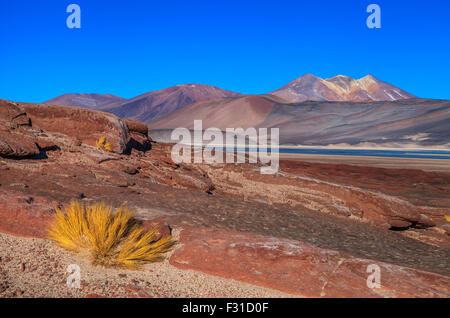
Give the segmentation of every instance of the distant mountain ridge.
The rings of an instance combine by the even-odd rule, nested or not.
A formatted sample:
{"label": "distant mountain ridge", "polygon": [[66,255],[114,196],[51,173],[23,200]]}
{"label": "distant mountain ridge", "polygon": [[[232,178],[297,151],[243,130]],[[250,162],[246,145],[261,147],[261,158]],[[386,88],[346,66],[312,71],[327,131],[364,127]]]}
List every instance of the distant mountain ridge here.
{"label": "distant mountain ridge", "polygon": [[112,113],[120,117],[125,117],[132,118],[147,122],[153,119],[170,113],[193,103],[206,100],[243,96],[243,94],[238,93],[221,89],[214,86],[198,84],[185,84],[171,87],[157,91],[153,91],[128,100],[115,103],[102,108],[101,110]]}
{"label": "distant mountain ridge", "polygon": [[[83,107],[112,113],[120,117],[133,118],[147,123],[161,117],[195,103],[211,100],[242,97],[246,95],[209,85],[197,84],[183,84],[156,91],[152,91],[138,96],[131,99],[127,99],[109,94],[104,95],[96,94],[65,94],[45,102],[47,104],[52,104]],[[370,102],[379,101],[392,101],[416,98],[415,96],[388,83],[381,81],[370,75],[357,80],[347,76],[339,75],[326,79],[322,79],[311,74],[307,74],[270,93],[271,96],[276,96],[286,102],[296,103],[306,101]],[[237,108],[234,116],[242,116]]]}
{"label": "distant mountain ridge", "polygon": [[352,101],[356,102],[373,101],[391,101],[416,98],[415,96],[388,83],[379,80],[372,75],[368,75],[360,79],[356,80],[348,76],[339,75],[326,79],[322,79],[311,74],[307,74],[270,93],[285,98],[295,102],[301,102],[309,100],[314,101]]}
{"label": "distant mountain ridge", "polygon": [[126,101],[126,99],[121,97],[109,94],[65,94],[47,101],[43,104],[53,104],[65,106],[73,106],[87,108],[96,110],[111,104],[113,103]]}
{"label": "distant mountain ridge", "polygon": [[223,131],[227,128],[280,128],[280,144],[302,145],[357,144],[363,143],[386,144],[410,144],[427,146],[442,145],[450,146],[450,127],[448,123],[450,119],[450,101],[441,100],[417,99],[390,101],[356,102],[307,101],[295,103],[289,102],[282,98],[269,94],[265,95],[252,95],[236,98],[204,101],[193,104],[149,122],[152,138],[161,141],[169,141],[171,130],[178,127],[193,129],[194,120],[203,119],[203,129],[211,127],[217,128]]}

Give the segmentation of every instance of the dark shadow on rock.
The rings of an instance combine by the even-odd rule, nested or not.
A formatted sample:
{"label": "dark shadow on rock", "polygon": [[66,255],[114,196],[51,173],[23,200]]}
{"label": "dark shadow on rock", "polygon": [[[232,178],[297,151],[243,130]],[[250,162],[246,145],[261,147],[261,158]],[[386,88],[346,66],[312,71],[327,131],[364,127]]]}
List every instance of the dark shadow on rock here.
{"label": "dark shadow on rock", "polygon": [[124,154],[130,154],[133,148],[134,149],[138,151],[144,152],[144,153],[151,150],[152,149],[152,145],[150,140],[146,140],[142,142],[140,142],[135,139],[131,137],[127,145],[127,148]]}

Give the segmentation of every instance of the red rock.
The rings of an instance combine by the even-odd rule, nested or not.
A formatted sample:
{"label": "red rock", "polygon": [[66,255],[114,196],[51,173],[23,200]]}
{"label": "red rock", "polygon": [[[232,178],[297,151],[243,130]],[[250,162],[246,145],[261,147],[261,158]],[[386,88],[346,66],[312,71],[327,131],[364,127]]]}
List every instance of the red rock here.
{"label": "red rock", "polygon": [[24,125],[26,126],[30,125],[30,120],[26,114],[25,110],[16,103],[3,100],[0,100],[0,120],[5,122],[10,123],[16,126],[20,126]]}
{"label": "red rock", "polygon": [[[327,213],[343,216],[350,216],[354,219],[366,220],[378,225],[389,224],[389,227],[400,228],[406,228],[410,227],[425,228],[434,226],[437,220],[442,218],[445,213],[446,209],[442,208],[450,204],[446,197],[450,187],[450,174],[429,172],[405,169],[391,169],[334,164],[308,163],[290,160],[281,160],[280,165],[283,172],[288,173],[293,178],[286,178],[262,175],[257,172],[251,172],[241,167],[226,166],[220,169],[221,173],[214,177],[210,175],[214,183],[220,190],[228,192],[236,187],[235,182],[239,181],[240,188],[239,194],[249,197],[257,197],[273,203],[289,204],[294,207],[301,206]],[[289,191],[289,200],[278,193],[286,191],[285,186],[292,187],[293,191]],[[410,183],[421,183],[426,190],[425,197],[421,187],[418,191]],[[230,170],[235,176],[233,182],[228,181],[226,175]],[[430,201],[436,200],[440,200],[429,207]],[[268,185],[276,191],[266,191]],[[253,184],[251,188],[247,186]]]}
{"label": "red rock", "polygon": [[128,128],[130,132],[136,132],[141,134],[145,136],[148,136],[148,126],[144,123],[140,121],[132,119],[127,118],[123,118],[122,120],[126,125]]}
{"label": "red rock", "polygon": [[142,225],[145,229],[150,230],[154,229],[155,227],[158,231],[159,235],[158,234],[158,239],[162,237],[172,235],[172,230],[168,223],[162,220],[154,219],[156,220],[144,220],[142,221]]}
{"label": "red rock", "polygon": [[135,149],[139,151],[145,152],[150,150],[152,147],[151,143],[151,139],[147,136],[135,132],[131,132],[130,135],[130,144],[129,144],[131,149]]}
{"label": "red rock", "polygon": [[87,153],[86,156],[88,158],[94,162],[94,163],[99,164],[109,161],[114,160],[120,160],[120,156],[114,154],[110,154],[98,153],[93,152],[91,153]]}
{"label": "red rock", "polygon": [[53,203],[44,198],[38,197],[33,197],[33,199],[30,203],[29,197],[15,191],[0,189],[0,232],[26,237],[37,237],[42,238],[47,236],[46,230],[53,217]]}
{"label": "red rock", "polygon": [[0,132],[0,157],[23,158],[38,155],[40,152],[34,140],[25,136],[13,133]]}
{"label": "red rock", "polygon": [[450,235],[450,223],[446,224],[441,225],[441,228],[444,229],[447,235]]}
{"label": "red rock", "polygon": [[127,118],[122,119],[128,128],[130,132],[130,140],[129,145],[130,149],[136,149],[134,150],[145,152],[151,149],[151,139],[148,135],[148,128],[146,124],[140,121]]}
{"label": "red rock", "polygon": [[130,137],[128,129],[124,123],[119,118],[114,115],[97,111],[75,107],[38,104],[19,104],[31,119],[33,127],[42,129],[47,132],[55,132],[64,134],[79,139],[85,144],[96,146],[97,140],[104,136],[107,142],[111,144],[115,152],[123,153],[127,150]]}
{"label": "red rock", "polygon": [[53,141],[49,139],[37,138],[36,140],[36,144],[39,148],[40,150],[45,151],[54,150],[58,148],[58,145]]}
{"label": "red rock", "polygon": [[133,175],[137,173],[138,173],[138,171],[137,167],[131,164],[126,163],[114,160],[104,161],[103,166],[113,170],[125,172],[125,173]]}
{"label": "red rock", "polygon": [[165,164],[174,169],[178,169],[180,166],[180,165],[175,163],[171,158],[167,157],[163,157],[159,159],[159,161]]}
{"label": "red rock", "polygon": [[[442,297],[447,299],[450,295],[450,278],[436,274],[384,263],[356,258],[353,258],[348,260],[344,260],[334,271],[323,291],[324,296],[329,297],[343,297],[341,296],[358,298],[363,297],[385,297],[408,298],[412,297],[425,298]],[[370,274],[366,270],[370,264],[377,264],[380,268],[380,288],[369,289],[367,286],[367,278]]]}
{"label": "red rock", "polygon": [[[195,270],[222,277],[265,287],[300,296],[311,297],[449,297],[450,278],[440,275],[376,261],[345,256],[336,251],[318,248],[303,242],[209,228],[191,228],[182,231],[180,242],[182,246],[176,250],[170,259],[170,263],[178,268]],[[381,270],[381,289],[371,289],[367,287],[367,279],[369,275],[367,268],[371,263],[379,266]]]}

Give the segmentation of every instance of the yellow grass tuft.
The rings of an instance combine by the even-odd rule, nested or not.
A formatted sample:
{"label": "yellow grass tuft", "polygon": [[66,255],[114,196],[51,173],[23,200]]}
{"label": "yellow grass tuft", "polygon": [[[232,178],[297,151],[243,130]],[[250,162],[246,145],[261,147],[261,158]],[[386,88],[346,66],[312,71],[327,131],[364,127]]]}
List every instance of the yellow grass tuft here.
{"label": "yellow grass tuft", "polygon": [[113,149],[111,144],[107,143],[103,146],[104,149],[110,152],[113,152]]}
{"label": "yellow grass tuft", "polygon": [[134,214],[125,208],[120,208],[114,211],[112,207],[99,203],[88,206],[73,200],[65,213],[59,209],[56,210],[55,218],[48,231],[50,238],[63,248],[76,252],[87,252],[91,255],[92,263],[109,267],[119,267],[133,269],[138,269],[144,264],[161,260],[166,252],[170,251],[175,242],[170,235],[158,239],[158,232],[155,228],[149,231],[143,228],[134,217]]}
{"label": "yellow grass tuft", "polygon": [[111,144],[107,143],[106,138],[107,137],[103,136],[99,138],[100,139],[96,141],[96,146],[101,149],[104,149],[110,152],[113,152],[113,149]]}

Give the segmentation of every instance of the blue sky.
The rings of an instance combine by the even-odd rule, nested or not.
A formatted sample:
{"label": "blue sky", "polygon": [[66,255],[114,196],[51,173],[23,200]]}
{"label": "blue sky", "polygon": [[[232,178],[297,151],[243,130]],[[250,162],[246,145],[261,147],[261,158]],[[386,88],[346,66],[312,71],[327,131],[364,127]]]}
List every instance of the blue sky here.
{"label": "blue sky", "polygon": [[[208,84],[243,93],[267,93],[306,73],[311,73],[324,78],[340,74],[358,78],[370,74],[421,97],[450,99],[450,0],[394,0],[288,1],[244,0],[174,1],[132,0],[122,1],[70,0],[10,1],[0,0],[0,98],[28,102],[41,102],[65,93],[108,93],[130,98],[146,92],[184,83],[197,83]],[[66,27],[66,7],[73,2],[81,6],[82,13],[82,28],[77,30]],[[380,4],[381,9],[382,29],[368,29],[366,25],[366,6],[372,3]]]}

